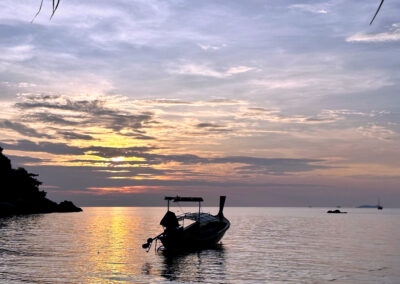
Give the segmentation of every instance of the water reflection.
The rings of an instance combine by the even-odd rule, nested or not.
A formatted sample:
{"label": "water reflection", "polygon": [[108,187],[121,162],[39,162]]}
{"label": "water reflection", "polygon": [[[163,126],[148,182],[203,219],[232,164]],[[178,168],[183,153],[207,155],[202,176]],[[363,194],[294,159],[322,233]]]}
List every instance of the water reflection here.
{"label": "water reflection", "polygon": [[42,215],[28,215],[26,216],[23,215],[19,216],[12,216],[0,218],[0,257],[3,259],[18,257],[23,256],[34,256],[35,252],[30,247],[28,242],[32,234],[29,233],[32,228],[40,227],[40,224],[42,219]]}
{"label": "water reflection", "polygon": [[224,281],[226,273],[225,258],[225,250],[222,245],[217,248],[198,251],[171,254],[171,253],[164,252],[161,254],[162,258],[162,267],[160,275],[161,276],[170,281],[197,282],[216,282],[220,283]]}
{"label": "water reflection", "polygon": [[323,209],[253,208],[227,209],[227,215],[231,216],[232,228],[223,240],[224,246],[219,248],[171,255],[152,251],[147,253],[140,246],[149,237],[160,233],[159,221],[165,213],[163,208],[86,208],[82,213],[32,215],[7,218],[0,218],[0,283],[11,283],[169,283],[264,283],[268,282],[325,283],[332,281],[343,283],[400,283],[400,252],[398,244],[400,240],[400,209],[379,211],[354,210],[346,216],[328,216]]}
{"label": "water reflection", "polygon": [[43,214],[32,214],[30,215],[21,215],[11,216],[1,217],[0,220],[0,228],[6,227],[8,226],[12,226],[16,228],[19,228],[23,230],[27,228],[28,227],[34,227],[40,224],[42,218],[43,220]]}
{"label": "water reflection", "polygon": [[86,227],[91,229],[80,237],[85,239],[81,242],[89,244],[86,254],[86,263],[90,264],[90,270],[87,271],[86,281],[100,283],[108,283],[108,281],[127,282],[133,281],[131,276],[140,273],[137,266],[138,260],[144,253],[136,248],[138,247],[138,240],[134,238],[137,231],[144,227],[143,221],[132,213],[136,210],[129,208],[110,208],[106,219],[101,213],[92,215],[87,221]]}

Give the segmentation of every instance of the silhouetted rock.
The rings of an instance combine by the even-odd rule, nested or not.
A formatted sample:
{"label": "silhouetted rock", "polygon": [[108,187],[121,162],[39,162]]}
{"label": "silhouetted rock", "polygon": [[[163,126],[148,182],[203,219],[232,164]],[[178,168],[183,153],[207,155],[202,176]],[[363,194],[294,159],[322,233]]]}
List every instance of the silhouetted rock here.
{"label": "silhouetted rock", "polygon": [[327,213],[340,214],[345,214],[348,212],[343,212],[337,209],[335,210],[328,210]]}
{"label": "silhouetted rock", "polygon": [[66,201],[66,200],[64,201],[59,203],[57,208],[58,212],[78,212],[82,211],[82,209],[74,205],[71,201]]}
{"label": "silhouetted rock", "polygon": [[3,150],[0,146],[0,216],[4,216],[20,214],[48,213],[57,212],[78,212],[83,210],[69,201],[64,201],[59,204],[46,198],[46,192],[39,190],[39,187],[42,183],[36,179],[37,175],[36,174],[28,173],[24,168],[12,169],[10,160],[2,153]]}

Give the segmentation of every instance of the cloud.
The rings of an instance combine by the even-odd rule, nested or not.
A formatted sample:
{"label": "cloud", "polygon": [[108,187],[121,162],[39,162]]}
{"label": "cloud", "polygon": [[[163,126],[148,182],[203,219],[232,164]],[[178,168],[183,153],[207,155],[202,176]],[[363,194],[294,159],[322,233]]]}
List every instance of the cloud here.
{"label": "cloud", "polygon": [[82,121],[77,121],[75,116],[75,121],[66,119],[64,115],[57,114],[46,112],[40,112],[38,113],[34,113],[25,115],[25,116],[21,118],[26,121],[35,121],[40,122],[57,125],[72,126],[74,126],[82,124]]}
{"label": "cloud", "polygon": [[[0,60],[9,61],[19,62],[27,60],[32,58],[33,56],[33,52],[34,48],[32,45],[26,44],[22,44],[24,45],[19,45],[8,47],[1,47],[0,45]],[[23,88],[23,85],[19,86]]]}
{"label": "cloud", "polygon": [[395,84],[391,78],[387,73],[379,71],[372,72],[368,69],[355,71],[351,74],[347,74],[331,73],[331,70],[324,70],[324,72],[317,72],[316,70],[307,75],[299,73],[299,74],[288,75],[282,78],[277,79],[273,77],[268,78],[259,78],[250,80],[250,83],[257,87],[259,87],[273,91],[290,91],[293,93],[298,93],[295,91],[307,92],[308,94],[312,94],[320,96],[326,96],[334,94],[353,93],[375,90],[387,86],[393,85]]}
{"label": "cloud", "polygon": [[65,139],[70,140],[76,140],[74,139],[83,140],[94,140],[94,138],[93,137],[89,135],[83,134],[72,132],[65,131],[63,132],[58,132],[58,134],[61,134]]}
{"label": "cloud", "polygon": [[226,74],[231,75],[243,73],[245,73],[249,71],[254,70],[254,68],[253,67],[243,66],[235,66],[237,67],[232,67],[227,70],[226,73]]}
{"label": "cloud", "polygon": [[[298,159],[276,158],[262,158],[246,156],[232,156],[213,158],[200,157],[192,154],[159,154],[149,153],[155,148],[147,147],[131,147],[123,148],[94,146],[88,147],[76,147],[61,143],[54,143],[46,142],[34,143],[27,140],[20,140],[15,144],[5,143],[1,143],[1,147],[7,150],[14,150],[38,152],[42,152],[59,155],[78,155],[89,154],[92,156],[111,159],[106,164],[113,165],[142,165],[152,166],[176,162],[182,165],[194,165],[202,164],[206,165],[219,164],[238,164],[238,168],[240,172],[247,171],[250,169],[261,171],[267,174],[280,175],[289,173],[310,171],[317,169],[323,169],[327,167],[318,164],[324,161],[320,159]],[[99,160],[93,160],[71,159],[70,162],[79,162],[92,163],[95,168]],[[125,157],[127,160],[111,160],[116,157]],[[180,171],[177,164],[172,172]],[[129,157],[135,157],[134,161],[129,161]]]}
{"label": "cloud", "polygon": [[321,8],[321,5],[300,4],[293,4],[295,5],[290,5],[289,8],[303,11],[318,14],[327,14],[328,12],[325,8]]}
{"label": "cloud", "polygon": [[267,173],[272,174],[283,174],[293,172],[299,172],[310,171],[316,169],[322,169],[327,167],[325,166],[315,164],[320,163],[324,160],[310,159],[297,159],[275,158],[262,158],[243,156],[232,156],[217,158],[204,158],[194,155],[157,155],[147,154],[143,156],[146,157],[147,161],[159,162],[163,162],[163,163],[172,161],[190,165],[195,164],[242,164],[239,167],[240,170],[247,166],[261,169]]}
{"label": "cloud", "polygon": [[191,101],[187,100],[169,99],[165,99],[143,100],[133,100],[132,102],[136,105],[145,106],[149,106],[153,108],[158,106],[163,107],[167,107],[186,106],[194,108],[204,106],[214,106],[219,105],[217,106],[228,105],[241,105],[248,104],[248,102],[243,100],[238,100],[223,98],[218,99],[213,99],[201,101],[202,100],[195,100]]}
{"label": "cloud", "polygon": [[220,78],[224,78],[228,76],[225,73],[217,71],[209,67],[204,65],[187,64],[179,66],[177,68],[169,70],[171,74],[172,73],[184,75],[197,75],[202,76]]}
{"label": "cloud", "polygon": [[399,134],[388,128],[374,124],[370,124],[370,125],[364,127],[362,126],[356,129],[362,135],[369,138],[373,138],[384,141],[389,141],[399,137]]}
{"label": "cloud", "polygon": [[7,155],[8,158],[12,161],[13,167],[17,167],[22,166],[26,164],[33,163],[42,163],[40,162],[46,161],[46,159],[34,158],[25,156]]}
{"label": "cloud", "polygon": [[0,128],[4,128],[12,130],[24,136],[40,138],[51,138],[51,136],[46,134],[40,133],[34,129],[27,126],[23,124],[16,122],[12,122],[8,120],[0,120]]}
{"label": "cloud", "polygon": [[146,153],[156,148],[148,146],[134,147],[106,147],[96,146],[92,146],[90,147],[84,147],[79,149],[83,152],[81,153],[90,152],[93,154],[91,155],[96,155],[101,157],[108,158],[123,156],[127,157],[134,156],[142,156]]}
{"label": "cloud", "polygon": [[99,146],[81,147],[71,146],[67,144],[63,143],[41,142],[35,143],[31,141],[27,140],[19,140],[15,143],[0,143],[4,149],[16,150],[32,152],[41,152],[53,154],[58,155],[82,155],[89,151],[92,155],[96,155],[100,157],[109,158],[121,156],[143,155],[145,153],[155,148],[152,147],[127,147],[123,148],[111,147],[103,147]]}
{"label": "cloud", "polygon": [[204,103],[219,104],[233,105],[240,104],[248,104],[248,102],[242,100],[224,99],[214,99],[207,101]]}
{"label": "cloud", "polygon": [[200,123],[195,126],[198,128],[218,128],[222,127],[221,125],[210,123]]}
{"label": "cloud", "polygon": [[219,133],[230,132],[233,130],[228,128],[227,128],[224,126],[219,124],[211,123],[199,123],[195,125],[196,128],[201,129],[204,131],[210,132],[213,133]]}
{"label": "cloud", "polygon": [[314,115],[292,115],[282,114],[280,110],[272,109],[268,109],[257,107],[249,107],[240,113],[239,112],[237,116],[251,119],[267,121],[275,123],[282,123],[305,124],[313,124],[332,123],[344,119],[345,116],[353,113],[349,111],[343,110],[323,110],[319,113]]}
{"label": "cloud", "polygon": [[222,48],[227,46],[226,44],[218,45],[212,45],[202,44],[198,44],[198,46],[202,49],[206,51],[213,51],[220,50]]}
{"label": "cloud", "polygon": [[[29,97],[25,97],[25,102],[16,103],[16,107],[25,111],[35,110],[35,113],[25,115],[37,121],[64,125],[99,126],[117,131],[128,130],[137,131],[145,127],[145,124],[149,123],[153,117],[153,113],[148,111],[143,111],[136,113],[125,111],[108,106],[112,100],[108,101],[99,99],[83,100],[75,100],[61,96],[52,97],[46,96],[39,97],[37,96],[32,99]],[[51,110],[69,112],[68,119],[64,119],[65,115],[57,113],[50,113]]]}
{"label": "cloud", "polygon": [[212,68],[207,65],[189,64],[183,64],[185,65],[180,65],[174,68],[169,69],[169,72],[173,74],[188,75],[194,75],[207,77],[222,78],[227,78],[233,75],[244,73],[248,72],[255,69],[253,67],[245,66],[236,66],[228,68],[226,71],[219,71]]}
{"label": "cloud", "polygon": [[26,88],[30,88],[38,86],[37,85],[33,83],[27,82],[22,82],[14,83],[6,81],[0,83],[1,84],[8,87]]}
{"label": "cloud", "polygon": [[256,79],[251,81],[251,83],[258,85],[260,85],[269,89],[294,89],[303,88],[308,86],[314,83],[312,79],[304,79],[298,78],[300,79],[284,79],[280,80],[268,79]]}
{"label": "cloud", "polygon": [[81,148],[67,145],[68,144],[59,143],[43,142],[35,143],[31,141],[27,140],[19,140],[15,143],[0,143],[1,147],[5,149],[32,152],[43,152],[52,154],[69,155],[81,155],[85,152]]}
{"label": "cloud", "polygon": [[140,104],[149,105],[188,105],[193,104],[193,102],[186,101],[174,99],[156,99],[152,100],[137,100],[136,102]]}
{"label": "cloud", "polygon": [[16,85],[20,88],[27,88],[36,87],[37,85],[33,83],[25,82],[20,82]]}
{"label": "cloud", "polygon": [[213,162],[218,163],[235,163],[246,164],[245,166],[239,167],[240,172],[253,173],[260,171],[264,172],[265,174],[282,175],[287,173],[302,172],[311,171],[311,170],[328,168],[325,166],[314,164],[323,162],[323,160],[313,159],[297,159],[275,158],[263,158],[240,156],[231,156],[233,157],[218,158],[212,159]]}
{"label": "cloud", "polygon": [[90,100],[72,100],[66,97],[58,96],[44,96],[40,97],[36,96],[32,102],[31,97],[26,97],[27,102],[17,103],[16,107],[23,109],[41,109],[39,108],[49,109],[66,110],[79,112],[88,113],[96,115],[113,114],[115,113],[115,111],[108,109],[104,106],[106,101],[96,99]]}
{"label": "cloud", "polygon": [[397,24],[396,26],[396,24],[392,26],[395,27],[392,31],[373,34],[357,33],[351,36],[346,38],[347,43],[348,42],[376,42],[374,43],[380,42],[384,42],[399,41],[400,39],[400,27],[399,29]]}
{"label": "cloud", "polygon": [[156,140],[156,138],[152,136],[145,135],[138,133],[120,133],[121,136],[130,137],[135,138],[133,139],[144,140]]}

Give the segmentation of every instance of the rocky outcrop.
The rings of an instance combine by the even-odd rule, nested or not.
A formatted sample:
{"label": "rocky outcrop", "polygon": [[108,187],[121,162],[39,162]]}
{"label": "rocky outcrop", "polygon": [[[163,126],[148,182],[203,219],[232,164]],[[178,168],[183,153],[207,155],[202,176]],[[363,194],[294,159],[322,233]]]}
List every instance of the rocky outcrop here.
{"label": "rocky outcrop", "polygon": [[42,183],[36,178],[37,174],[28,173],[24,168],[12,169],[11,162],[2,152],[3,150],[0,146],[0,216],[5,216],[23,214],[50,213],[55,212],[78,212],[83,210],[76,206],[70,201],[64,201],[59,204],[46,198],[46,192],[39,190],[39,187]]}
{"label": "rocky outcrop", "polygon": [[77,212],[82,211],[82,209],[74,205],[71,201],[66,201],[66,200],[64,201],[59,203],[57,207],[57,212]]}
{"label": "rocky outcrop", "polygon": [[346,212],[341,211],[337,209],[335,210],[328,210],[327,213],[338,214],[344,214],[348,213]]}

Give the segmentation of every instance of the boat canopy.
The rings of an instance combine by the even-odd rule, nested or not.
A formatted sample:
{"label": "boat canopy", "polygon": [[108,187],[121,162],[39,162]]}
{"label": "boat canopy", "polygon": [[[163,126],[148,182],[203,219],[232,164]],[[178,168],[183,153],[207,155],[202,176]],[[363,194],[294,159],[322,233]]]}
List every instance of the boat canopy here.
{"label": "boat canopy", "polygon": [[183,197],[177,196],[173,197],[167,196],[163,199],[169,201],[171,200],[175,202],[202,202],[204,201],[202,197]]}
{"label": "boat canopy", "polygon": [[167,200],[167,210],[169,211],[170,206],[170,202],[171,200],[174,202],[199,202],[199,212],[200,214],[201,202],[203,202],[203,198],[201,197],[183,197],[177,196],[173,197],[169,196],[167,196],[163,199],[166,200]]}

